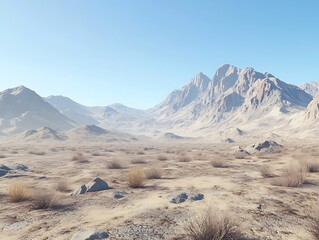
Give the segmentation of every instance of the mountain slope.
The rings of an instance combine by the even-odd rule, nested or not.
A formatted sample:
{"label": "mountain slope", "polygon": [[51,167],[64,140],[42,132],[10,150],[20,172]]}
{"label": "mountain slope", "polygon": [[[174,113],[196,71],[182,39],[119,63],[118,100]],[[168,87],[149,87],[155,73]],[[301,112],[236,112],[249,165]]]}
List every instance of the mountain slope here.
{"label": "mountain slope", "polygon": [[[240,69],[231,65],[225,64],[218,69],[212,80],[208,81],[206,76],[202,81],[205,82],[204,87],[197,90],[196,94],[192,95],[191,101],[184,101],[185,97],[189,93],[188,89],[192,89],[194,85],[193,80],[182,88],[171,93],[162,103],[155,107],[154,113],[158,115],[164,126],[171,125],[182,128],[203,129],[220,126],[221,124],[228,125],[250,121],[257,121],[261,120],[266,116],[278,116],[278,120],[287,115],[302,110],[307,106],[312,99],[310,95],[296,86],[288,84],[268,73],[260,73],[251,68]],[[197,75],[194,79],[199,79]]]}
{"label": "mountain slope", "polygon": [[69,118],[77,122],[77,123],[85,125],[96,124],[98,123],[97,120],[92,117],[92,114],[88,107],[82,105],[74,101],[69,98],[61,96],[50,96],[46,98],[44,98],[44,99],[63,114]]}
{"label": "mountain slope", "polygon": [[319,96],[319,82],[308,82],[310,83],[305,83],[300,86],[301,89],[305,91],[309,94],[313,96],[314,97],[315,97]]}
{"label": "mountain slope", "polygon": [[22,86],[11,89],[8,89],[0,93],[0,130],[6,133],[11,133],[20,132],[31,129],[37,129],[45,126],[57,130],[66,130],[76,126],[76,123],[66,117],[44,100],[37,94],[33,91],[23,86]]}

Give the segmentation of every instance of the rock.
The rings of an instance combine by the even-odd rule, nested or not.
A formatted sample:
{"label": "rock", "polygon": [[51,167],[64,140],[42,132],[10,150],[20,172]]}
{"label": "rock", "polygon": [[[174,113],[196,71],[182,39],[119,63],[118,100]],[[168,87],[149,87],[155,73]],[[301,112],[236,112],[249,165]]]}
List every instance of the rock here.
{"label": "rock", "polygon": [[95,178],[95,179],[84,185],[83,185],[78,189],[74,191],[71,195],[75,195],[84,194],[88,192],[95,192],[105,190],[111,189],[110,188],[106,182],[99,178]]}
{"label": "rock", "polygon": [[5,176],[8,172],[8,171],[1,169],[0,170],[0,177]]}
{"label": "rock", "polygon": [[12,170],[10,168],[2,164],[0,164],[0,170],[8,171]]}
{"label": "rock", "polygon": [[13,170],[28,171],[29,171],[29,168],[26,166],[22,164],[16,163],[12,163],[14,164],[10,164],[9,167]]}
{"label": "rock", "polygon": [[227,143],[231,143],[236,142],[234,140],[230,138],[225,138],[227,139],[223,139],[222,141]]}
{"label": "rock", "polygon": [[198,201],[204,199],[204,195],[199,193],[194,193],[196,194],[192,194],[190,198],[191,201]]}
{"label": "rock", "polygon": [[172,199],[170,202],[176,204],[184,202],[188,199],[188,195],[187,194],[183,192],[184,193],[181,193]]}
{"label": "rock", "polygon": [[255,143],[257,144],[253,144],[245,148],[246,151],[254,153],[258,152],[262,152],[269,153],[279,152],[282,147],[283,146],[279,144],[274,141],[270,140],[266,140],[266,141]]}
{"label": "rock", "polygon": [[92,240],[105,239],[109,237],[109,235],[108,233],[104,231],[100,231],[93,229],[87,229],[73,235],[74,236],[70,239],[73,240]]}
{"label": "rock", "polygon": [[117,199],[121,199],[121,198],[125,197],[125,195],[129,194],[126,192],[114,192],[113,195],[114,198]]}

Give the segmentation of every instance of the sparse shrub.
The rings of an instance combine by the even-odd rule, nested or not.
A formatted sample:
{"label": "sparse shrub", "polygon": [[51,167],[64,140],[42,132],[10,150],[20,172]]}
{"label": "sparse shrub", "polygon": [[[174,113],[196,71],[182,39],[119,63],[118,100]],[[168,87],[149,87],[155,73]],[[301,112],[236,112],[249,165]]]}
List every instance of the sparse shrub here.
{"label": "sparse shrub", "polygon": [[147,179],[160,179],[162,177],[162,173],[161,169],[157,168],[152,168],[147,170],[146,170],[145,174]]}
{"label": "sparse shrub", "polygon": [[191,158],[190,157],[185,155],[182,155],[178,157],[178,161],[181,162],[190,162],[191,160]]}
{"label": "sparse shrub", "polygon": [[158,155],[157,159],[161,161],[165,161],[168,160],[168,157],[167,157],[163,155]]}
{"label": "sparse shrub", "polygon": [[307,177],[308,173],[308,169],[306,165],[304,164],[299,163],[295,163],[295,164],[290,165],[284,172],[282,176],[278,178],[274,181],[274,185],[280,186],[291,187],[298,187],[302,185],[305,181]]}
{"label": "sparse shrub", "polygon": [[145,175],[143,170],[139,168],[133,168],[135,169],[131,169],[128,174],[128,186],[132,188],[140,188],[144,186],[145,184]]}
{"label": "sparse shrub", "polygon": [[40,155],[45,155],[45,152],[41,151],[29,151],[29,154],[37,155],[42,156]]}
{"label": "sparse shrub", "polygon": [[317,204],[312,211],[312,233],[314,237],[314,239],[319,240],[319,208]]}
{"label": "sparse shrub", "polygon": [[0,158],[6,158],[6,156],[1,154],[0,153]]}
{"label": "sparse shrub", "polygon": [[30,190],[25,183],[21,182],[14,182],[9,186],[9,190],[8,195],[11,201],[14,202],[21,202],[29,199],[31,194]]}
{"label": "sparse shrub", "polygon": [[142,155],[146,154],[142,151],[137,152],[138,155]]}
{"label": "sparse shrub", "polygon": [[82,153],[75,153],[77,154],[73,156],[72,160],[77,162],[80,163],[87,163],[90,161],[86,159]]}
{"label": "sparse shrub", "polygon": [[50,192],[46,193],[41,193],[35,196],[33,200],[34,208],[37,209],[48,209],[53,207],[57,205],[58,199],[58,197],[53,193]]}
{"label": "sparse shrub", "polygon": [[143,159],[134,159],[130,162],[133,164],[144,164],[147,162]]}
{"label": "sparse shrub", "polygon": [[97,152],[95,152],[90,155],[94,156],[102,156],[102,154]]}
{"label": "sparse shrub", "polygon": [[59,181],[58,183],[57,181],[56,189],[57,191],[62,192],[69,192],[70,190],[68,183],[65,181]]}
{"label": "sparse shrub", "polygon": [[261,175],[265,178],[271,178],[275,177],[275,175],[271,166],[269,165],[264,165],[260,167],[260,171]]}
{"label": "sparse shrub", "polygon": [[116,159],[114,159],[108,163],[108,168],[111,169],[122,169],[123,167],[121,163],[121,162]]}
{"label": "sparse shrub", "polygon": [[307,165],[308,170],[310,173],[319,172],[319,161],[317,160],[312,160],[314,161],[309,161],[306,163]]}
{"label": "sparse shrub", "polygon": [[227,165],[224,160],[223,160],[219,158],[217,159],[215,159],[211,161],[212,166],[216,168],[226,168],[227,166]]}
{"label": "sparse shrub", "polygon": [[197,218],[193,219],[187,221],[184,228],[189,238],[193,240],[237,240],[242,239],[243,235],[238,223],[233,216],[227,214],[223,214],[217,211],[210,209],[206,210],[208,211],[203,211]]}
{"label": "sparse shrub", "polygon": [[238,152],[234,154],[234,157],[237,159],[245,159],[246,155],[246,154],[242,152]]}

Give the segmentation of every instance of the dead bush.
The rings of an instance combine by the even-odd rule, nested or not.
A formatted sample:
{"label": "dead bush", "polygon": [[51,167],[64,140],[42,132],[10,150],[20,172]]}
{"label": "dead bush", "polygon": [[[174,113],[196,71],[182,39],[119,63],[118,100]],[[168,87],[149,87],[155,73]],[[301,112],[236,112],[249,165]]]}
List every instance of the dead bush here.
{"label": "dead bush", "polygon": [[15,202],[21,202],[29,199],[31,195],[31,191],[30,190],[25,183],[21,182],[13,182],[9,187],[8,195],[10,199],[10,201]]}
{"label": "dead bush", "polygon": [[271,178],[275,177],[274,171],[272,167],[269,165],[262,165],[260,168],[260,172],[263,177],[266,178]]}
{"label": "dead bush", "polygon": [[190,157],[185,155],[182,155],[178,157],[178,161],[181,162],[190,162],[191,160],[191,158]]}
{"label": "dead bush", "polygon": [[116,159],[114,159],[108,163],[108,168],[111,169],[122,169],[123,167],[121,162]]}
{"label": "dead bush", "polygon": [[130,162],[133,164],[144,164],[147,162],[143,159],[134,159]]}
{"label": "dead bush", "polygon": [[143,170],[139,168],[133,168],[135,169],[131,169],[128,174],[128,186],[132,188],[140,188],[144,186],[145,184],[145,175]]}
{"label": "dead bush", "polygon": [[224,160],[223,160],[219,158],[217,159],[215,159],[211,161],[212,166],[216,168],[224,168],[228,167]]}
{"label": "dead bush", "polygon": [[188,237],[193,240],[237,240],[242,239],[243,235],[239,225],[235,218],[226,213],[226,215],[216,210],[209,208],[208,210],[204,211],[194,219],[188,220],[184,228]]}
{"label": "dead bush", "polygon": [[319,161],[317,160],[311,160],[313,161],[309,161],[305,164],[307,164],[308,171],[311,173],[319,172]]}
{"label": "dead bush", "polygon": [[73,156],[72,160],[77,162],[78,163],[89,163],[89,160],[86,159],[82,153],[75,153],[77,154]]}
{"label": "dead bush", "polygon": [[147,170],[146,170],[145,174],[147,179],[160,179],[162,177],[162,173],[161,169],[153,167],[154,168],[151,168]]}
{"label": "dead bush", "polygon": [[70,190],[70,188],[67,182],[66,181],[62,181],[62,180],[58,182],[57,182],[56,186],[56,190],[60,192],[69,192]]}
{"label": "dead bush", "polygon": [[164,161],[168,160],[168,157],[167,157],[163,155],[158,155],[157,159],[160,161]]}
{"label": "dead bush", "polygon": [[291,187],[300,187],[305,181],[307,177],[308,173],[308,169],[306,165],[301,163],[295,163],[290,165],[289,165],[287,169],[285,169],[282,176],[278,178],[274,181],[274,185],[278,186]]}
{"label": "dead bush", "polygon": [[33,200],[34,208],[37,209],[48,209],[53,207],[57,205],[58,201],[58,197],[53,193],[50,192],[46,193],[41,193],[36,195]]}

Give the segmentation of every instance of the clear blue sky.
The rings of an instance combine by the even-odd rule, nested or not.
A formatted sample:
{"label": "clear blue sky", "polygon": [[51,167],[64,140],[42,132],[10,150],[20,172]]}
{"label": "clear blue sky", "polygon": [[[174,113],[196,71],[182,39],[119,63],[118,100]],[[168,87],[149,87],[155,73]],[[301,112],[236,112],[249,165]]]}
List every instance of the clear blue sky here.
{"label": "clear blue sky", "polygon": [[104,105],[119,102],[132,107],[143,108],[151,107],[159,102],[171,91],[182,86],[199,72],[203,72],[211,78],[220,64],[227,63],[241,67],[251,66],[262,72],[268,71],[286,82],[297,84],[308,81],[319,81],[319,0],[313,0],[210,0],[206,1],[196,0],[94,0],[90,1],[70,0],[19,0],[0,0],[0,90],[19,85],[24,85],[34,90],[43,96],[54,95],[65,95],[85,105]]}

